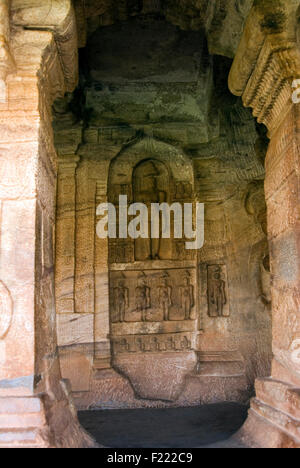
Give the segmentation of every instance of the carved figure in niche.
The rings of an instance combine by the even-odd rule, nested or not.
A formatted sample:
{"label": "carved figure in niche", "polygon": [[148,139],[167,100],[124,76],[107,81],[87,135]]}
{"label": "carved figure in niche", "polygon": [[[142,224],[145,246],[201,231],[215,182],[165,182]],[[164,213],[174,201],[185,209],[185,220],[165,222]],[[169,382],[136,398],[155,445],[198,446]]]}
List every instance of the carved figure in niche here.
{"label": "carved figure in niche", "polygon": [[[161,190],[159,186],[158,179],[161,174],[158,167],[158,163],[156,161],[148,160],[143,162],[135,169],[134,174],[133,181],[134,201],[137,203],[144,203],[148,208],[148,213],[151,213],[151,203],[162,203],[167,201],[167,193]],[[151,218],[149,215],[149,238],[145,239],[140,238],[135,240],[135,259],[138,261],[153,260],[160,260],[160,255],[161,239],[151,239]]]}
{"label": "carved figure in niche", "polygon": [[136,341],[136,343],[138,351],[143,352],[141,351],[145,351],[144,350],[143,340],[141,338],[137,338]]}
{"label": "carved figure in niche", "polygon": [[259,224],[264,234],[267,236],[267,209],[266,205],[264,187],[263,182],[258,181],[253,183],[248,187],[248,191],[246,195],[245,202],[245,207],[246,211],[249,215],[253,216],[257,224]]}
{"label": "carved figure in niche", "polygon": [[113,292],[114,302],[114,309],[117,315],[117,317],[116,322],[120,322],[121,323],[125,321],[125,313],[129,306],[129,289],[125,286],[125,282],[124,279],[121,279],[118,284],[118,286],[114,288]]}
{"label": "carved figure in niche", "polygon": [[226,284],[222,277],[222,271],[220,266],[212,267],[209,277],[208,287],[208,291],[209,313],[210,317],[220,317],[227,316],[224,313],[224,307],[227,303],[226,290]]}
{"label": "carved figure in niche", "polygon": [[146,276],[143,272],[139,277],[138,281],[138,285],[135,290],[136,294],[136,311],[141,313],[141,319],[144,323],[146,320],[146,316],[147,310],[151,308],[151,291],[147,284]]}
{"label": "carved figure in niche", "polygon": [[175,343],[173,337],[171,336],[172,337],[168,337],[166,343],[166,350],[171,351],[175,349]]}
{"label": "carved figure in niche", "polygon": [[185,336],[182,341],[181,343],[182,349],[183,350],[189,350],[191,348],[191,344],[190,340],[187,340],[189,339]]}
{"label": "carved figure in niche", "polygon": [[168,276],[166,273],[162,278],[162,284],[159,288],[158,293],[159,291],[159,305],[160,307],[163,311],[164,319],[165,321],[169,321],[169,315],[170,309],[172,306],[172,288],[168,283]]}
{"label": "carved figure in niche", "polygon": [[159,344],[158,339],[157,337],[153,337],[151,340],[151,350],[152,352],[159,351]]}
{"label": "carved figure in niche", "polygon": [[194,289],[193,285],[190,284],[190,275],[188,271],[185,273],[184,285],[180,287],[180,291],[181,307],[183,309],[184,313],[185,320],[192,320],[191,316],[192,310],[195,304],[194,297]]}
{"label": "carved figure in niche", "polygon": [[271,304],[271,280],[270,261],[269,250],[267,242],[267,210],[265,198],[264,185],[262,181],[258,181],[250,184],[246,195],[245,204],[245,208],[248,214],[252,216],[257,224],[259,224],[265,236],[265,251],[264,256],[260,264],[260,274],[261,292],[262,290],[261,299],[263,303],[270,312]]}
{"label": "carved figure in niche", "polygon": [[270,256],[266,255],[263,259],[261,263],[261,278],[262,296],[262,300],[264,304],[268,307],[272,306],[271,305],[272,298],[271,297],[271,281],[270,260]]}

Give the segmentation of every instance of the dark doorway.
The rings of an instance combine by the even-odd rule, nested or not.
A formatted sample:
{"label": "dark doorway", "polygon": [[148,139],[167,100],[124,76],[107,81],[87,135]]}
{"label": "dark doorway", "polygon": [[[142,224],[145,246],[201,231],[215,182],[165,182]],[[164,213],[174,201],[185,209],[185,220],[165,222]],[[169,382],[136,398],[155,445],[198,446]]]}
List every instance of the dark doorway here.
{"label": "dark doorway", "polygon": [[213,445],[217,447],[239,448],[238,444],[233,441],[227,441],[243,424],[247,416],[248,407],[233,403],[223,403],[221,404],[209,405],[198,407],[167,409],[148,409],[101,411],[87,411],[79,413],[79,419],[84,428],[93,436],[100,445],[112,448],[183,448],[206,447]]}

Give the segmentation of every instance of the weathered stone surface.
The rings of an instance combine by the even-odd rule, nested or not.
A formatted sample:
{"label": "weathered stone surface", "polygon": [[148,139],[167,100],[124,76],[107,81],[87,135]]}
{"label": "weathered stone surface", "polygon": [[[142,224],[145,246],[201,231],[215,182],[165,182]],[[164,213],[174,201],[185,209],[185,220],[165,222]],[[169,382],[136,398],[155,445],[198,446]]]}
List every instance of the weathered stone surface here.
{"label": "weathered stone surface", "polygon": [[135,391],[138,396],[143,399],[154,400],[173,401],[178,399],[184,385],[185,376],[194,369],[197,361],[194,353],[183,353],[179,352],[175,354],[159,353],[140,354],[136,360],[133,356],[119,355],[113,359],[113,367],[122,374],[127,376]]}

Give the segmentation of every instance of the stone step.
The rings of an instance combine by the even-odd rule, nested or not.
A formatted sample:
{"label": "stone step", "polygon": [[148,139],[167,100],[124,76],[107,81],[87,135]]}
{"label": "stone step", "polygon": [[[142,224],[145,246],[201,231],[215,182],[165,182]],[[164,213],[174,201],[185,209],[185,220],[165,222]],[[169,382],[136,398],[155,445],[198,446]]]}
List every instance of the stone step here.
{"label": "stone step", "polygon": [[7,414],[0,414],[0,428],[4,428],[9,429],[19,428],[38,427],[46,424],[45,416],[43,412],[35,413],[36,414],[31,413]]}
{"label": "stone step", "polygon": [[41,438],[40,434],[41,428],[46,427],[46,420],[43,406],[40,398],[34,397],[0,397],[0,447],[11,448],[19,447],[29,448],[46,447],[45,441]]}
{"label": "stone step", "polygon": [[283,382],[275,380],[269,378],[267,379],[256,379],[256,393],[257,399],[269,406],[274,407],[281,411],[290,415],[294,418],[300,420],[300,389],[289,385]]}
{"label": "stone step", "polygon": [[36,428],[28,428],[23,430],[3,429],[0,430],[0,448],[47,448],[48,444],[42,440],[38,431]]}
{"label": "stone step", "polygon": [[292,418],[289,414],[285,413],[263,403],[256,398],[251,401],[251,410],[253,411],[273,424],[292,436],[298,442],[300,447],[300,420]]}
{"label": "stone step", "polygon": [[0,416],[3,414],[34,413],[39,413],[43,410],[40,398],[32,397],[0,397]]}
{"label": "stone step", "polygon": [[300,443],[286,431],[271,422],[252,409],[250,409],[248,417],[245,423],[239,432],[234,437],[234,439],[250,448],[262,448],[275,449],[300,448]]}

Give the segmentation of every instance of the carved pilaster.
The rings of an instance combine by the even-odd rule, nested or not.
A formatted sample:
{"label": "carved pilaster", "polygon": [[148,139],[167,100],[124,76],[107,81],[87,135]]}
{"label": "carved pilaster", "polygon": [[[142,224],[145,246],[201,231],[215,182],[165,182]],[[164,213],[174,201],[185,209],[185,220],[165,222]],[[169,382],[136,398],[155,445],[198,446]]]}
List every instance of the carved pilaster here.
{"label": "carved pilaster", "polygon": [[83,159],[80,163],[76,172],[76,257],[75,280],[75,313],[94,314],[95,306],[95,286],[94,263],[95,235],[96,237],[95,220],[95,198],[96,184],[92,179],[93,163],[88,160]]}
{"label": "carved pilaster", "polygon": [[79,157],[74,155],[70,155],[63,158],[59,159],[58,174],[57,207],[56,230],[56,264],[55,273],[56,295],[56,307],[57,313],[65,314],[66,313],[74,313],[75,309],[74,302],[75,262],[75,226],[76,222],[75,218],[76,206],[76,186],[75,173]]}
{"label": "carved pilaster", "polygon": [[[108,259],[108,239],[100,239],[96,234],[95,239],[95,360],[96,358],[95,365],[98,368],[110,367],[111,353],[109,335],[110,331],[109,308],[109,282]],[[96,207],[101,203],[107,202],[107,182],[96,182]]]}
{"label": "carved pilaster", "polygon": [[15,64],[10,48],[10,23],[9,16],[10,4],[10,0],[0,0],[0,101],[4,101],[7,99],[6,86],[6,79],[7,75],[15,70]]}

